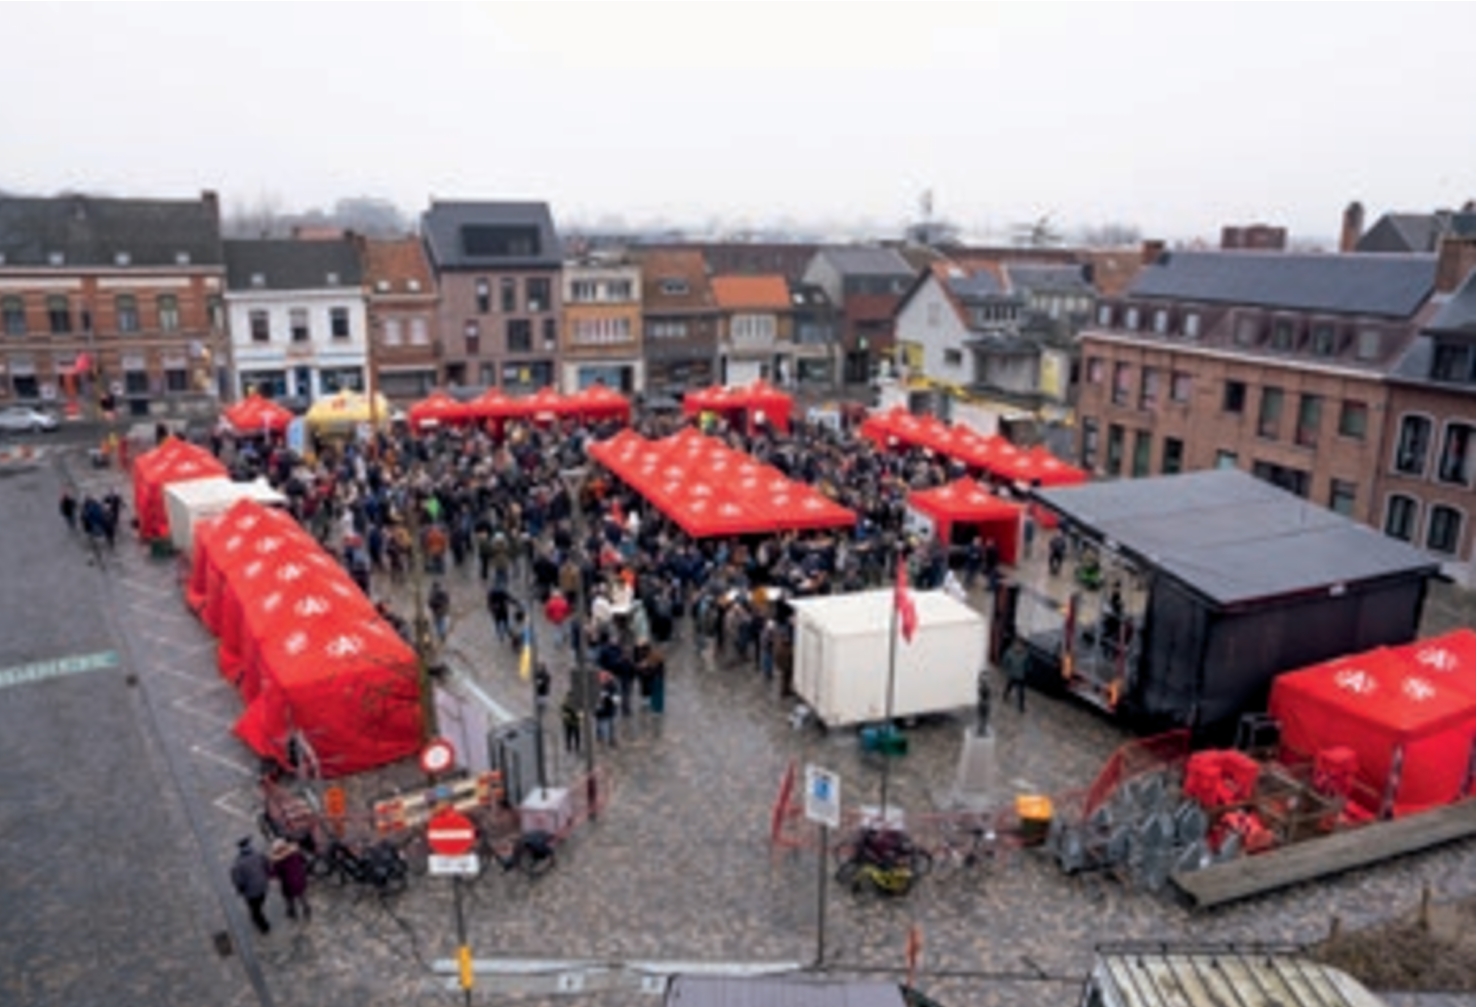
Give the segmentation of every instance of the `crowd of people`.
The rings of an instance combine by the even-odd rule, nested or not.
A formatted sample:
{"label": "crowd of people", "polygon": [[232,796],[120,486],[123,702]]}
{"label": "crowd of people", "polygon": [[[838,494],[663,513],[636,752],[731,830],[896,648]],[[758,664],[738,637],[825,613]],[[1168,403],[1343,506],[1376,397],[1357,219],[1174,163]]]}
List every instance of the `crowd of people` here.
{"label": "crowd of people", "polygon": [[[844,428],[802,423],[787,435],[764,428],[751,435],[716,424],[710,433],[856,512],[853,528],[694,540],[632,490],[586,459],[586,444],[617,432],[614,425],[515,423],[496,430],[448,427],[420,433],[401,428],[376,433],[372,440],[319,442],[311,458],[300,457],[280,443],[214,437],[212,445],[240,478],[262,475],[286,495],[291,512],[335,554],[399,632],[434,649],[451,631],[455,613],[446,580],[455,571],[480,580],[495,636],[519,649],[534,604],[549,622],[566,624],[559,649],[544,646],[545,656],[573,656],[575,646],[601,674],[594,724],[600,742],[615,745],[614,720],[633,709],[634,696],[661,713],[665,678],[664,651],[682,634],[712,665],[753,667],[788,693],[792,638],[786,598],[862,590],[889,582],[896,562],[906,562],[914,586],[963,592],[979,580],[994,584],[1001,568],[995,543],[974,539],[950,550],[933,537],[916,537],[906,527],[907,494],[940,485],[965,473],[958,463],[917,450],[883,451]],[[559,706],[568,748],[580,747],[582,710],[572,681]],[[675,432],[686,422],[677,416],[648,414],[633,423],[636,433],[655,439]],[[413,562],[420,564],[422,611],[401,614]],[[577,607],[585,619],[566,618]]]}

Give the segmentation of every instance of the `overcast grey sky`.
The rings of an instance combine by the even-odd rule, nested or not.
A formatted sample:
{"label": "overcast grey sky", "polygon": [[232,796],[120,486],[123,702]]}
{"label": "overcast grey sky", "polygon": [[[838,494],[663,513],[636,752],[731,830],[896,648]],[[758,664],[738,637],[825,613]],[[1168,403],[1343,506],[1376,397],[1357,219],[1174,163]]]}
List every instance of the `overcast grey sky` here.
{"label": "overcast grey sky", "polygon": [[1047,214],[1065,228],[1123,220],[1159,236],[1213,235],[1222,223],[1263,219],[1332,241],[1342,206],[1359,197],[1372,212],[1456,206],[1476,192],[1475,4],[1294,4],[558,3],[446,5],[0,5],[0,188],[45,193],[66,189],[174,197],[216,187],[228,206],[271,192],[291,210],[330,204],[340,195],[381,195],[415,212],[430,198],[548,198],[560,222],[617,213],[629,221],[851,223],[863,218],[891,231],[916,212],[920,192],[933,188],[937,212],[978,233]]}

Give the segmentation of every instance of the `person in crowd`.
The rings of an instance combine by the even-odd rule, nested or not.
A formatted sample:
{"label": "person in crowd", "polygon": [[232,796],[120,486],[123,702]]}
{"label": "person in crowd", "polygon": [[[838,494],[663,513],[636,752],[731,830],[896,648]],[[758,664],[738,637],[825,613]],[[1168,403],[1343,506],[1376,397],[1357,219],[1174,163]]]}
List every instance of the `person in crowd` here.
{"label": "person in crowd", "polygon": [[252,923],[262,935],[270,934],[271,926],[264,912],[270,884],[271,873],[268,858],[254,847],[251,837],[244,837],[238,841],[238,852],[231,869],[230,876],[234,889],[246,904]]}

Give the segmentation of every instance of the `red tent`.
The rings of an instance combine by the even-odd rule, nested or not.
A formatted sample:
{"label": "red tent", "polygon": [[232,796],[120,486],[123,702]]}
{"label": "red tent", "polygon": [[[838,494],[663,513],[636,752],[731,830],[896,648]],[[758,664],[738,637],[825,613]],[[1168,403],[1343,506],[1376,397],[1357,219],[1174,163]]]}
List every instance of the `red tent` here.
{"label": "red tent", "polygon": [[289,409],[253,393],[222,410],[222,415],[237,433],[247,435],[269,433],[283,433],[295,416]]}
{"label": "red tent", "polygon": [[412,426],[418,429],[426,427],[463,422],[473,417],[473,411],[467,405],[458,401],[443,391],[437,390],[426,398],[412,405],[408,410],[408,417]]}
{"label": "red tent", "polygon": [[762,417],[765,423],[780,433],[787,433],[790,428],[790,419],[793,402],[791,397],[763,380],[758,380],[750,385],[736,387],[712,386],[686,393],[683,400],[683,413],[690,416],[708,412],[723,416],[732,425],[752,434],[757,424],[757,416]]}
{"label": "red tent", "polygon": [[553,422],[573,413],[570,402],[551,387],[544,387],[528,397],[512,400],[518,411],[518,415],[530,418],[538,422]]}
{"label": "red tent", "polygon": [[573,414],[583,419],[590,420],[616,419],[625,422],[630,422],[631,406],[626,397],[607,387],[601,382],[597,382],[568,397],[567,401]]}
{"label": "red tent", "polygon": [[186,599],[221,640],[219,655],[222,673],[237,686],[249,706],[234,729],[258,754],[286,762],[288,739],[297,730],[313,749],[326,777],[356,772],[408,756],[420,746],[421,716],[416,655],[375,612],[371,604],[343,570],[286,514],[242,500],[196,536],[196,550]]}
{"label": "red tent", "polygon": [[169,537],[168,515],[163,495],[164,488],[170,484],[228,475],[227,469],[209,451],[175,438],[169,438],[162,445],[137,457],[132,468],[134,487],[134,511],[137,518],[139,536],[147,542]]}
{"label": "red tent", "polygon": [[1370,804],[1371,794],[1383,795],[1395,779],[1394,815],[1408,814],[1453,801],[1471,787],[1475,732],[1475,701],[1473,695],[1439,685],[1424,671],[1414,670],[1406,658],[1384,647],[1279,676],[1274,683],[1268,709],[1281,723],[1283,747],[1300,758],[1311,759],[1323,749],[1342,745],[1357,752],[1362,789],[1355,795]]}
{"label": "red tent", "polygon": [[1391,649],[1393,655],[1407,662],[1412,669],[1425,675],[1439,686],[1474,697],[1476,693],[1476,638],[1473,630],[1461,629],[1442,636],[1419,641]]}
{"label": "red tent", "polygon": [[963,478],[931,490],[910,493],[907,500],[909,506],[930,518],[941,542],[948,545],[954,543],[956,529],[963,528],[971,534],[979,534],[983,541],[995,540],[1001,561],[1010,564],[1016,564],[1019,546],[1022,506],[997,497],[969,478]]}

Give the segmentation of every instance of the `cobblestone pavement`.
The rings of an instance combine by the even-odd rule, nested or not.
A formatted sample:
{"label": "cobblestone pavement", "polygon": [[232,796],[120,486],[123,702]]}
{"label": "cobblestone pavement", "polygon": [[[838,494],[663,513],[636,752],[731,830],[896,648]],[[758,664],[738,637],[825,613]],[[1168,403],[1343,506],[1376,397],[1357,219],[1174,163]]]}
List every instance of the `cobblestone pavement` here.
{"label": "cobblestone pavement", "polygon": [[[478,957],[811,962],[815,948],[817,863],[812,855],[772,857],[767,842],[770,808],[787,762],[818,762],[843,774],[845,803],[876,803],[877,775],[848,732],[792,731],[783,704],[751,668],[715,666],[682,638],[670,648],[667,713],[622,721],[619,748],[598,753],[615,782],[609,813],[562,848],[556,871],[536,881],[493,871],[469,888],[470,940]],[[877,970],[902,979],[904,938],[912,924],[921,927],[925,944],[919,984],[949,1005],[1072,1004],[1096,941],[1114,939],[1311,941],[1323,935],[1336,914],[1352,927],[1386,918],[1414,905],[1425,882],[1442,898],[1475,891],[1475,845],[1467,842],[1203,915],[1192,915],[1166,898],[1130,893],[1109,882],[1064,878],[1050,862],[1028,853],[981,873],[937,873],[903,901],[859,900],[828,885],[827,960],[838,971]],[[161,728],[183,756],[182,792],[201,812],[211,870],[224,875],[235,839],[250,831],[255,799],[251,757],[228,732],[240,703],[215,672],[212,642],[179,601],[173,564],[151,560],[131,544],[102,573],[101,597],[78,604],[108,604],[139,650],[137,668],[160,711]],[[269,911],[278,924],[269,938],[250,938],[273,1002],[288,1005],[442,1004],[457,1001],[429,966],[456,947],[450,882],[418,878],[409,892],[388,903],[336,888],[315,889],[312,924],[292,926],[275,900]],[[1125,735],[1092,712],[1033,694],[1025,715],[997,706],[998,789],[1055,792],[1085,786]],[[449,647],[468,661],[495,700],[523,715],[533,705],[507,645],[494,643],[475,573],[470,569],[447,575],[456,615]],[[889,790],[895,801],[916,814],[946,803],[967,719],[948,717],[910,731],[911,752],[897,763]],[[210,922],[160,921],[162,961],[179,961],[189,973],[222,968],[204,942],[203,931],[224,927],[207,885],[193,885],[197,914]],[[581,1005],[653,1004],[656,998],[631,991],[559,997],[546,982],[483,979],[474,1002]],[[357,802],[416,776],[405,766],[352,781]],[[116,752],[117,764],[137,758],[147,779],[125,781],[135,791],[155,794],[166,774],[148,755]],[[539,637],[559,689],[570,658],[544,626]],[[552,777],[563,780],[579,766],[551,745]],[[235,960],[220,978],[230,996],[247,997]],[[50,496],[22,520],[59,525]],[[57,774],[32,755],[25,774],[32,786]],[[84,483],[108,477],[73,467]],[[58,904],[90,898],[76,891]]]}

